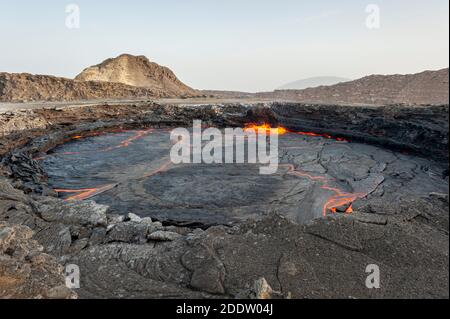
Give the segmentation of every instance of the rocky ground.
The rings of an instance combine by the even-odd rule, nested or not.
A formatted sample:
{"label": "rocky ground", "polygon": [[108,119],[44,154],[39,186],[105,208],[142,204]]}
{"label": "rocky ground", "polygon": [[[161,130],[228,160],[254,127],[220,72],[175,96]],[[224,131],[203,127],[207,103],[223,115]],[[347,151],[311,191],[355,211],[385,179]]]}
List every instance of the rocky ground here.
{"label": "rocky ground", "polygon": [[0,73],[0,101],[5,102],[21,102],[40,101],[73,101],[85,99],[99,99],[107,97],[114,99],[127,98],[135,96],[143,98],[168,97],[164,92],[145,88],[134,87],[119,83],[97,82],[85,82],[64,78],[45,75],[35,75],[23,73],[19,74]]}
{"label": "rocky ground", "polygon": [[[0,114],[1,131],[0,228],[0,297],[48,297],[71,298],[72,294],[61,288],[64,283],[60,270],[54,263],[79,265],[81,272],[81,288],[75,291],[79,298],[215,298],[220,297],[325,298],[448,298],[448,106],[415,109],[399,107],[383,108],[319,106],[274,103],[265,105],[212,105],[208,106],[158,105],[87,106],[49,110],[40,109]],[[383,191],[389,193],[392,188],[402,189],[402,185],[422,183],[415,177],[434,178],[447,186],[447,191],[422,194],[406,191],[389,200],[373,197],[370,201],[355,202],[353,214],[337,214],[302,225],[281,214],[274,213],[255,220],[250,219],[230,226],[216,226],[205,228],[175,226],[130,214],[113,214],[108,206],[89,200],[81,202],[66,202],[58,198],[48,183],[46,173],[34,158],[77,135],[110,128],[159,127],[189,125],[193,118],[201,119],[210,124],[236,126],[253,121],[266,121],[300,131],[305,130],[338,135],[346,138],[389,148],[402,148],[421,159],[418,166],[410,167],[400,160],[394,170],[383,173],[395,177],[400,185],[386,185]],[[366,289],[366,267],[371,263],[381,267],[381,289]],[[38,277],[41,286],[31,289],[22,288],[35,282]],[[22,275],[16,268],[31,269]],[[36,255],[42,260],[41,265],[31,257]]]}

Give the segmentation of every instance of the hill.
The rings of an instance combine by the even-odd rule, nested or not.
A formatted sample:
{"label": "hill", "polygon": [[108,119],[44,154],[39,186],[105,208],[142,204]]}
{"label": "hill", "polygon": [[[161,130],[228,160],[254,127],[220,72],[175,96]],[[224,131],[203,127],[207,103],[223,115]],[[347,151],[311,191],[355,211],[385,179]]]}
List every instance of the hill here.
{"label": "hill", "polygon": [[131,86],[147,88],[155,91],[162,92],[167,95],[172,96],[190,96],[198,94],[197,92],[180,81],[170,69],[159,65],[151,61],[144,56],[135,56],[127,54],[123,54],[115,58],[108,59],[97,65],[89,67],[76,76],[75,80],[84,82],[86,81],[109,82],[120,83]]}

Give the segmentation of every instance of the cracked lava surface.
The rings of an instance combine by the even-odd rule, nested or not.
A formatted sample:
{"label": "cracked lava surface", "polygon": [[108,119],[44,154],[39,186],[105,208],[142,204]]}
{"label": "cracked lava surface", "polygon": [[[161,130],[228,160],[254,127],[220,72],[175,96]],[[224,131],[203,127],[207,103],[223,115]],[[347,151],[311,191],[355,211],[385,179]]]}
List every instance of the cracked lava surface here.
{"label": "cracked lava surface", "polygon": [[134,213],[142,217],[151,217],[161,221],[179,225],[202,225],[231,224],[251,218],[256,219],[273,212],[282,214],[297,222],[304,223],[334,213],[352,213],[355,203],[381,198],[387,201],[394,201],[407,194],[426,196],[432,192],[448,193],[448,184],[442,177],[444,168],[426,159],[385,150],[379,147],[350,142],[326,135],[319,136],[312,133],[292,132],[282,129],[279,133],[279,169],[275,175],[259,175],[259,164],[171,164],[169,156],[171,146],[169,129],[146,129],[138,130],[107,132],[83,136],[73,136],[70,142],[61,145],[42,158],[44,168],[48,174],[50,185],[67,201],[90,199],[110,206],[112,211],[119,214]]}

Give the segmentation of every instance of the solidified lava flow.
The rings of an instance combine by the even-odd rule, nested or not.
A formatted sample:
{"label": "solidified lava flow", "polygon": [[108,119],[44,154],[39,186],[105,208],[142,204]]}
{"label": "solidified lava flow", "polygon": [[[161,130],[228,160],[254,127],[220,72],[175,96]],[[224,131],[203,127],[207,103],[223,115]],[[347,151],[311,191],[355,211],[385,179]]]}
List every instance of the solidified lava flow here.
{"label": "solidified lava flow", "polygon": [[410,194],[427,195],[431,192],[448,192],[448,182],[438,177],[442,169],[428,160],[384,150],[378,147],[355,143],[323,134],[290,131],[282,127],[272,128],[266,124],[249,124],[243,129],[276,133],[279,140],[279,165],[277,173],[272,175],[259,175],[260,164],[172,164],[169,157],[171,147],[170,134],[167,130],[153,129],[129,131],[120,131],[72,137],[69,142],[58,147],[42,159],[44,168],[49,176],[49,182],[62,197],[69,201],[91,199],[109,206],[114,213],[124,214],[129,212],[176,224],[200,223],[204,225],[227,224],[276,212],[301,223],[333,213],[352,213],[355,201],[368,201],[379,198],[389,201]]}
{"label": "solidified lava flow", "polygon": [[306,178],[312,181],[321,182],[321,189],[329,191],[335,194],[330,196],[327,200],[323,206],[322,211],[323,216],[326,216],[328,212],[337,213],[339,207],[344,207],[347,214],[353,212],[352,203],[357,199],[366,197],[370,193],[349,193],[342,190],[338,188],[329,186],[329,182],[332,181],[327,178],[322,176],[314,176],[309,173],[303,172],[296,170],[292,164],[283,165],[288,168],[288,173],[295,176],[302,178]]}

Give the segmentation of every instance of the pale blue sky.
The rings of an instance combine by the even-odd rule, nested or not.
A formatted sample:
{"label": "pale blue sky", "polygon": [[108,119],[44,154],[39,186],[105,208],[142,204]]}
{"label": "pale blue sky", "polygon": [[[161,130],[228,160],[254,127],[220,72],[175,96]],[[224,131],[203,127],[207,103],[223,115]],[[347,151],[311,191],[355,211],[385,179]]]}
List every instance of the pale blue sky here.
{"label": "pale blue sky", "polygon": [[[86,67],[122,53],[145,55],[157,63],[168,66],[187,84],[200,89],[221,89],[251,91],[272,90],[288,82],[314,76],[336,76],[356,78],[369,74],[413,73],[425,70],[448,67],[449,53],[449,0],[310,0],[145,0],[70,0],[0,0],[0,28],[2,32],[0,48],[0,72],[25,72],[73,77]],[[366,28],[366,6],[371,3],[377,3],[381,10],[381,28],[374,30]],[[80,29],[67,29],[65,7],[71,3],[79,4],[81,12]]]}

